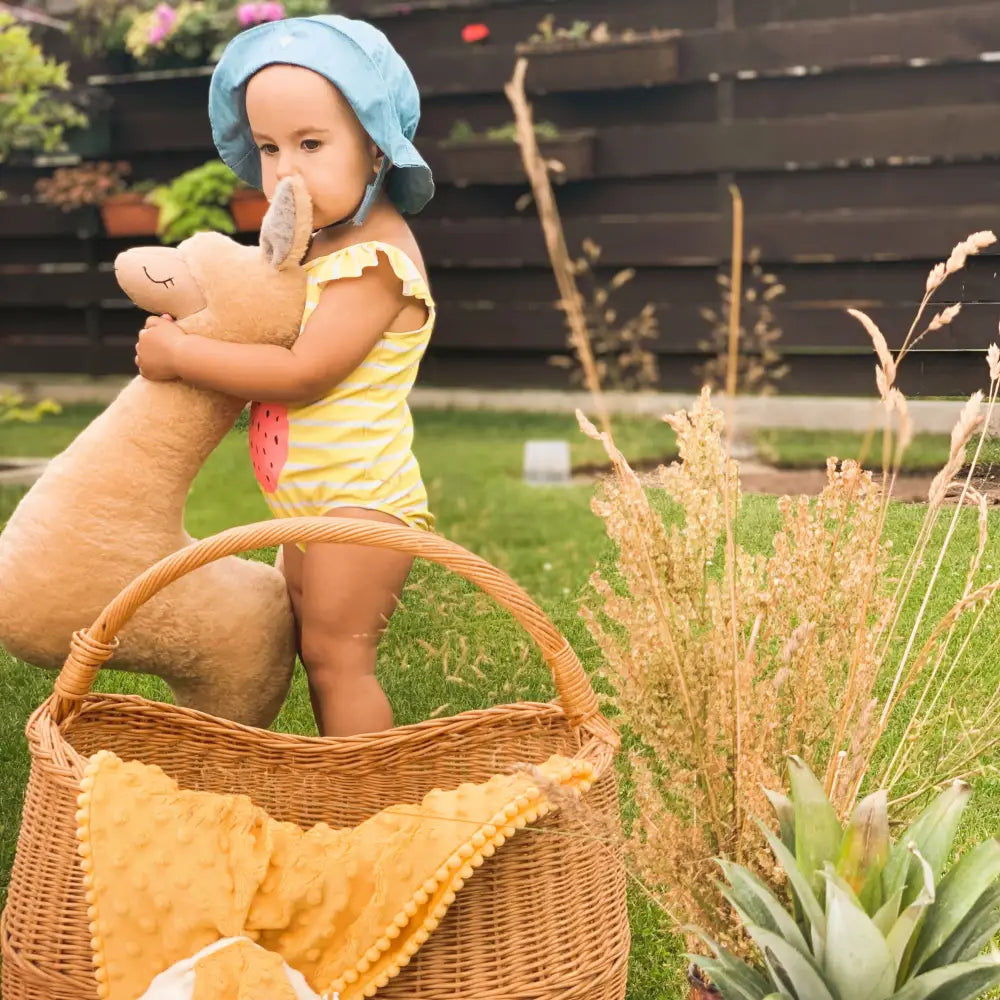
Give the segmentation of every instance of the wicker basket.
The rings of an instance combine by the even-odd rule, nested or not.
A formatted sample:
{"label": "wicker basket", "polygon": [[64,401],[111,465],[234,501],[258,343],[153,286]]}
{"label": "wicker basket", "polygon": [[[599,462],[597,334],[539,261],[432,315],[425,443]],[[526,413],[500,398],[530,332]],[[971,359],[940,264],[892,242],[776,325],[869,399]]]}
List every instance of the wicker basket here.
{"label": "wicker basket", "polygon": [[[2,918],[2,1000],[97,1000],[84,886],[76,852],[75,794],[88,756],[101,749],[159,766],[185,788],[246,794],[276,818],[308,827],[321,820],[337,826],[357,824],[391,803],[419,800],[429,789],[485,780],[515,763],[541,761],[555,753],[588,759],[602,775],[585,798],[590,810],[558,812],[542,821],[547,830],[517,836],[471,879],[436,932],[404,971],[379,996],[475,1000],[620,999],[624,996],[629,945],[624,870],[605,823],[617,824],[617,791],[612,760],[618,743],[613,729],[599,713],[594,691],[567,641],[523,591],[495,567],[442,538],[416,530],[348,519],[296,518],[245,526],[208,538],[162,560],[128,586],[74,642],[51,697],[32,714],[27,729],[32,764],[7,906]],[[471,580],[515,616],[541,648],[561,696],[555,704],[517,703],[352,738],[324,739],[272,733],[137,697],[89,692],[97,672],[113,653],[115,635],[144,602],[175,579],[217,558],[257,547],[297,541],[355,543],[395,549],[436,561]]]}

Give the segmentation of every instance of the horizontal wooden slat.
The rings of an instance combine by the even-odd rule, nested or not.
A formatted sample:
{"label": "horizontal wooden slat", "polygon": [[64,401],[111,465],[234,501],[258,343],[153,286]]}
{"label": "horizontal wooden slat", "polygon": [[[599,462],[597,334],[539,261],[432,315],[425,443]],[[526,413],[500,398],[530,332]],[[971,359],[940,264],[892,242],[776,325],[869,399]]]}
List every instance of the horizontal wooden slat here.
{"label": "horizontal wooden slat", "polygon": [[[734,82],[734,116],[739,119],[767,119],[836,114],[841,115],[918,107],[981,104],[990,102],[1000,85],[1000,65],[996,62],[977,62],[969,64],[928,65],[918,69],[906,66],[810,75],[801,77],[761,77]],[[678,90],[699,89],[696,84]]]}
{"label": "horizontal wooden slat", "polygon": [[14,204],[0,205],[0,240],[24,237],[57,237],[72,239],[96,232],[100,224],[96,210],[83,209],[71,212],[64,212],[60,209],[42,204]]}
{"label": "horizontal wooden slat", "polygon": [[[918,160],[979,160],[1000,155],[1000,113],[991,105],[971,104],[950,106],[923,107],[832,116],[789,117],[778,120],[738,120],[730,124],[700,123],[625,125],[604,129],[599,140],[598,176],[623,177],[726,171],[782,169],[788,166],[824,166]],[[147,110],[121,116],[115,127],[123,155],[137,150],[148,154],[160,150],[212,153],[207,119],[183,109]],[[417,140],[442,182],[448,180],[448,171],[430,136]]]}
{"label": "horizontal wooden slat", "polygon": [[50,336],[44,339],[22,339],[0,335],[0,371],[6,374],[27,373],[75,374],[90,372],[97,374],[109,373],[116,370],[104,368],[98,361],[95,351],[88,342],[81,329],[77,336]]}
{"label": "horizontal wooden slat", "polygon": [[[471,387],[568,387],[567,372],[548,363],[546,354],[509,353],[500,357],[486,359],[476,352],[441,351],[427,357],[421,367],[418,384]],[[788,359],[789,373],[778,384],[779,392],[793,394],[851,395],[871,397],[875,395],[873,368],[870,358],[860,355],[837,355],[815,356],[802,355]],[[900,369],[898,383],[909,397],[968,394],[984,387],[984,364],[980,352],[918,352],[910,356]],[[694,369],[705,361],[705,355],[678,355],[660,366],[660,388],[666,390],[696,390],[701,383]]]}
{"label": "horizontal wooden slat", "polygon": [[635,176],[702,172],[795,169],[829,166],[920,161],[980,160],[1000,156],[1000,108],[973,105],[961,107],[934,107],[850,115],[758,121],[739,120],[729,124],[697,124],[610,128],[600,135],[598,170],[600,176]]}
{"label": "horizontal wooden slat", "polygon": [[[568,372],[551,364],[547,353],[508,352],[495,357],[480,352],[437,350],[430,351],[421,366],[418,384],[471,387],[569,387]],[[0,371],[7,373],[70,373],[83,371],[92,363],[94,374],[130,374],[135,371],[131,344],[107,344],[91,355],[84,340],[54,340],[15,346],[0,340]],[[791,371],[779,384],[781,392],[874,396],[872,360],[866,355],[793,355],[785,359]],[[901,367],[898,382],[909,396],[966,394],[984,387],[984,366],[981,352],[942,352],[914,352]],[[660,362],[660,388],[675,390],[694,389],[700,383],[694,369],[706,361],[706,354],[677,354]]]}
{"label": "horizontal wooden slat", "polygon": [[[440,321],[434,336],[435,348],[459,348],[498,352],[538,349],[560,352],[566,349],[566,332],[561,315],[553,307],[525,308],[494,302],[490,309],[484,301],[476,304],[440,302]],[[867,355],[874,362],[871,341],[859,323],[847,314],[845,303],[820,307],[775,306],[773,321],[782,334],[776,346],[784,355],[808,350],[839,350]],[[711,338],[711,331],[698,306],[655,302],[659,334],[644,344],[654,354],[698,353]],[[927,335],[922,346],[941,351],[961,350],[984,351],[996,337],[1000,308],[996,304],[967,306],[952,323]],[[916,310],[906,306],[879,306],[866,310],[884,332],[891,349],[897,350],[902,344]],[[752,323],[758,314],[747,311],[744,320]],[[623,320],[631,314],[625,309],[619,314]],[[931,319],[931,311],[920,329]]]}
{"label": "horizontal wooden slat", "polygon": [[[933,260],[946,255],[951,246],[972,232],[983,229],[1000,230],[1000,205],[996,203],[880,211],[867,210],[747,215],[746,246],[759,248],[764,259],[772,264],[898,260]],[[705,214],[566,219],[568,245],[578,248],[586,237],[603,247],[602,262],[605,266],[698,266],[726,261],[731,246],[728,215]],[[463,268],[544,266],[548,260],[540,227],[534,218],[493,218],[450,220],[416,219],[413,226],[430,266]],[[33,257],[23,253],[28,242],[0,241],[0,265],[32,263]],[[123,248],[145,242],[134,239],[98,241],[98,258],[109,262]],[[60,251],[67,260],[80,261],[80,246],[58,240],[36,242],[51,249],[50,257]],[[243,241],[252,242],[254,237],[245,233]]]}
{"label": "horizontal wooden slat", "polygon": [[[787,290],[779,301],[786,304],[837,303],[843,306],[902,305],[915,309],[924,292],[926,277],[934,261],[902,261],[898,262],[785,265],[771,267]],[[431,275],[432,290],[441,301],[489,301],[541,304],[551,303],[557,295],[554,278],[546,266],[516,269],[433,269]],[[648,300],[687,305],[718,301],[717,269],[713,267],[671,268],[638,268],[634,280],[613,293],[612,301],[623,310],[636,309]],[[1000,304],[1000,278],[995,255],[969,258],[964,269],[948,280],[935,294],[934,302],[951,303],[957,301]],[[597,268],[596,284],[606,286],[615,272],[613,268]],[[581,277],[581,291],[588,296],[593,285]],[[752,279],[748,269],[743,278],[748,284]]]}
{"label": "horizontal wooden slat", "polygon": [[[759,247],[764,259],[772,262],[851,261],[898,259],[933,259],[974,230],[1000,229],[1000,205],[968,206],[888,212],[858,211],[747,216],[745,245]],[[631,266],[712,263],[728,259],[730,237],[728,217],[691,215],[653,218],[575,219],[565,222],[570,245],[578,246],[588,235],[603,248],[602,262],[610,266]],[[548,260],[537,223],[524,220],[474,219],[414,224],[426,258],[441,267],[532,266]]]}
{"label": "horizontal wooden slat", "polygon": [[886,13],[925,9],[941,5],[939,0],[735,0],[736,20],[739,25],[745,26],[774,21],[839,18],[856,16],[863,13]]}
{"label": "horizontal wooden slat", "polygon": [[[876,263],[790,264],[769,266],[787,290],[777,303],[784,308],[809,309],[819,306],[834,309],[898,306],[914,312],[923,292],[926,276],[934,261],[901,261]],[[532,309],[551,307],[558,293],[549,267],[540,264],[524,268],[431,268],[431,286],[436,298],[443,303],[465,303],[468,309],[478,302],[515,304]],[[46,273],[0,272],[0,310],[28,306],[51,306],[53,302],[81,307],[85,302],[123,299],[110,270],[94,272]],[[647,302],[663,303],[672,308],[698,306],[719,301],[716,266],[678,268],[646,267],[637,269],[633,280],[614,292],[610,301],[621,313],[634,312]],[[934,297],[934,303],[949,304],[957,301],[994,306],[1000,319],[1000,277],[995,255],[970,258],[964,269],[946,282]],[[596,268],[593,285],[585,276],[580,278],[581,291],[588,299],[596,286],[607,286],[617,269],[610,267]],[[743,279],[748,283],[753,279],[748,270]]]}
{"label": "horizontal wooden slat", "polygon": [[[449,300],[438,297],[438,320],[433,339],[435,349],[461,349],[497,353],[538,350],[561,352],[566,348],[566,325],[553,303],[515,304],[494,299]],[[778,349],[784,354],[830,349],[872,357],[872,343],[860,324],[846,313],[847,302],[778,303],[773,308],[773,323],[781,333]],[[718,309],[717,302],[691,303],[654,300],[659,335],[644,344],[654,354],[698,353],[711,341],[712,330],[702,311],[707,307]],[[40,306],[32,308],[4,307],[0,312],[5,335],[23,342],[38,342],[56,334],[70,338],[84,335],[86,326],[83,308]],[[984,350],[996,337],[1000,304],[968,304],[951,324],[929,334],[921,343],[926,350]],[[102,310],[99,322],[103,342],[134,343],[145,314],[123,301],[120,308]],[[880,325],[892,350],[900,348],[916,311],[912,304],[867,306],[866,311]],[[642,305],[635,300],[617,305],[619,322],[624,321]],[[753,325],[759,314],[747,306],[743,316],[744,324]],[[935,310],[929,310],[917,332],[925,328]]]}
{"label": "horizontal wooden slat", "polygon": [[937,4],[932,9],[891,13],[867,13],[863,16],[777,23],[725,31],[690,32],[683,36],[680,53],[683,80],[706,79],[712,72],[724,76],[753,73],[791,75],[868,66],[905,65],[914,60],[975,62],[981,54],[1000,50],[1000,24],[994,3],[964,4]]}

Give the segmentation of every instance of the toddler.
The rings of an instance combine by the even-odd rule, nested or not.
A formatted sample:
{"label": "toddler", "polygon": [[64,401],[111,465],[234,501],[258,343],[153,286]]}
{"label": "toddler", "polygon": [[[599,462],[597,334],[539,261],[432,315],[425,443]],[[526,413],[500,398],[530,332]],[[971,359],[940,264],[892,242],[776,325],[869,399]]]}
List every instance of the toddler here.
{"label": "toddler", "polygon": [[[435,309],[419,249],[401,213],[417,213],[433,195],[432,173],[412,143],[419,117],[419,96],[411,73],[380,31],[363,22],[338,16],[317,16],[266,23],[236,36],[223,53],[210,82],[209,109],[214,141],[223,160],[243,179],[271,196],[280,179],[299,174],[312,197],[314,235],[306,257],[308,292],[300,334],[293,348],[235,344],[185,334],[167,317],[150,317],[139,337],[136,362],[144,378],[185,382],[251,400],[250,449],[258,481],[273,515],[352,517],[429,529],[434,525],[412,444],[413,430],[407,399],[435,322]],[[296,619],[314,714],[321,735],[342,736],[383,730],[392,726],[391,708],[375,676],[377,646],[411,569],[410,555],[364,546],[312,544],[283,547],[283,567]]]}

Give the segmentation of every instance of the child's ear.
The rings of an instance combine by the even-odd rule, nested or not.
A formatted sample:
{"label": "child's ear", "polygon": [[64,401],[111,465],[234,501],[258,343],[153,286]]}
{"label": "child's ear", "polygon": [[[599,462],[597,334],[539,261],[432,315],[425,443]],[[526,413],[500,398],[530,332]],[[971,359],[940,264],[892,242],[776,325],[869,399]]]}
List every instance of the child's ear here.
{"label": "child's ear", "polygon": [[279,182],[263,221],[260,234],[260,248],[267,262],[278,270],[282,270],[299,265],[307,252],[312,230],[312,205],[305,183],[300,177],[292,176]]}

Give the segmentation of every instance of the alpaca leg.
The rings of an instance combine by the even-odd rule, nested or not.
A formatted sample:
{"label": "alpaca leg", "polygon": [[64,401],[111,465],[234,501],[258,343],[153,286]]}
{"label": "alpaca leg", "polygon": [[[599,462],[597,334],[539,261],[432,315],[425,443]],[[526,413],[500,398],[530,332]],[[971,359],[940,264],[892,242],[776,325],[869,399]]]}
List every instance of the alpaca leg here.
{"label": "alpaca leg", "polygon": [[171,680],[170,684],[177,705],[241,724],[262,728],[269,727],[280,711],[290,687],[291,673],[276,665],[270,671],[253,677],[234,677],[219,668],[213,676],[192,680]]}

